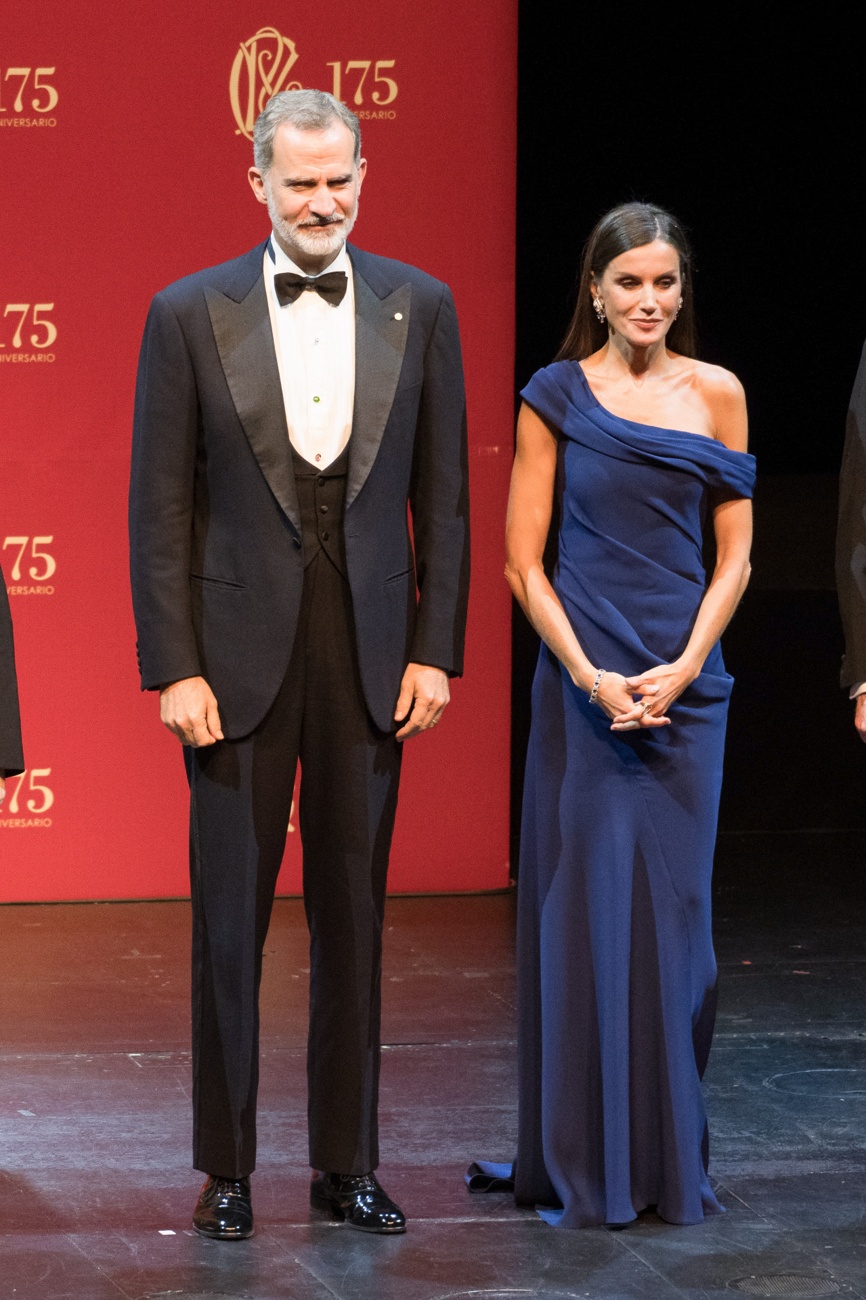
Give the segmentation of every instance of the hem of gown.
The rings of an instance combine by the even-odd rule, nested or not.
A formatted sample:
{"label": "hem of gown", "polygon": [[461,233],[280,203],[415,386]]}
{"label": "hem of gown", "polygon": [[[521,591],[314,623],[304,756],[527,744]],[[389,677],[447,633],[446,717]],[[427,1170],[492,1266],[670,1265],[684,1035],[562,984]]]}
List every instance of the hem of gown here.
{"label": "hem of gown", "polygon": [[[533,1208],[538,1216],[551,1227],[570,1229],[594,1227],[624,1227],[634,1222],[644,1212],[651,1209],[664,1221],[674,1226],[695,1226],[709,1218],[726,1212],[709,1187],[705,1186],[701,1191],[702,1213],[694,1217],[675,1217],[665,1211],[663,1206],[647,1201],[636,1208],[629,1206],[630,1213],[608,1219],[575,1215],[573,1207],[568,1209],[562,1206],[548,1206],[514,1198],[515,1204],[523,1208]],[[514,1164],[479,1160],[470,1165],[465,1176],[466,1187],[473,1194],[506,1193],[515,1195]]]}
{"label": "hem of gown", "polygon": [[471,1163],[464,1178],[468,1191],[473,1194],[500,1193],[515,1193],[514,1163],[501,1163],[479,1160]]}
{"label": "hem of gown", "polygon": [[574,1216],[563,1208],[559,1209],[535,1205],[535,1210],[538,1216],[551,1227],[572,1230],[595,1227],[624,1228],[635,1222],[645,1211],[650,1210],[666,1223],[675,1226],[689,1227],[699,1225],[709,1218],[726,1213],[725,1209],[713,1197],[713,1205],[706,1204],[701,1215],[693,1218],[675,1217],[667,1215],[656,1205],[647,1204],[636,1210],[628,1217],[611,1219],[585,1218]]}

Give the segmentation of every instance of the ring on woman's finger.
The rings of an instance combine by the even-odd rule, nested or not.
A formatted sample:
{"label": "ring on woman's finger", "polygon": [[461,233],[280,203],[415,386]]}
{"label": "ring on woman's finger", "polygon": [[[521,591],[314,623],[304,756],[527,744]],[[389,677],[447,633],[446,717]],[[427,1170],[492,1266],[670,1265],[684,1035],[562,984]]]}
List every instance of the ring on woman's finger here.
{"label": "ring on woman's finger", "polygon": [[642,712],[644,716],[649,711],[652,706],[652,701],[645,701],[642,705]]}

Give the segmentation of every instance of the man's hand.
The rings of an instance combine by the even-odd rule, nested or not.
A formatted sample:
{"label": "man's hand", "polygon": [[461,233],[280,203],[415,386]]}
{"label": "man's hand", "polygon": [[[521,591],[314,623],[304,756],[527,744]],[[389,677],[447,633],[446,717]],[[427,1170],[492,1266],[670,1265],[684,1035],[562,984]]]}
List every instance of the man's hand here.
{"label": "man's hand", "polygon": [[6,788],[5,777],[0,773],[0,804],[1,806],[5,798]]}
{"label": "man's hand", "polygon": [[409,662],[404,674],[394,716],[396,721],[405,721],[395,737],[401,741],[412,737],[436,725],[450,699],[450,690],[447,674],[439,668]]}
{"label": "man's hand", "polygon": [[866,692],[856,697],[854,725],[861,741],[866,742]]}
{"label": "man's hand", "polygon": [[216,698],[205,680],[199,676],[177,681],[162,688],[160,692],[160,714],[162,722],[183,744],[195,747],[208,746],[224,738],[221,727]]}

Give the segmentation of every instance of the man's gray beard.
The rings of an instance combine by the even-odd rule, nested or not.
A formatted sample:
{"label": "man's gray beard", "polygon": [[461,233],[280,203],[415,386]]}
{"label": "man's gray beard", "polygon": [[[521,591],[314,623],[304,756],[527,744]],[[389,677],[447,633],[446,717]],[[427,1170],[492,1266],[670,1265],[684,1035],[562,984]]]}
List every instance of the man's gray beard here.
{"label": "man's gray beard", "polygon": [[270,192],[266,189],[268,211],[274,229],[284,246],[290,249],[295,246],[308,255],[320,257],[338,254],[348,238],[356,219],[358,208],[357,202],[352,213],[336,222],[315,226],[311,225],[303,226],[289,223],[280,217],[277,211]]}

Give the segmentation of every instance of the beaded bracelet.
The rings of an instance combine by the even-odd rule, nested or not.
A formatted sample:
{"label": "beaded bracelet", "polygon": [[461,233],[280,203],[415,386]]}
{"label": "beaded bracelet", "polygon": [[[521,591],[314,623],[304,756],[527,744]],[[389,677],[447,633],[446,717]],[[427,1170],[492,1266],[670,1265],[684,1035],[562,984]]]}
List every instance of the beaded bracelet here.
{"label": "beaded bracelet", "polygon": [[602,679],[605,674],[606,670],[599,669],[596,675],[594,683],[589,696],[589,703],[592,704],[596,703],[599,689]]}

